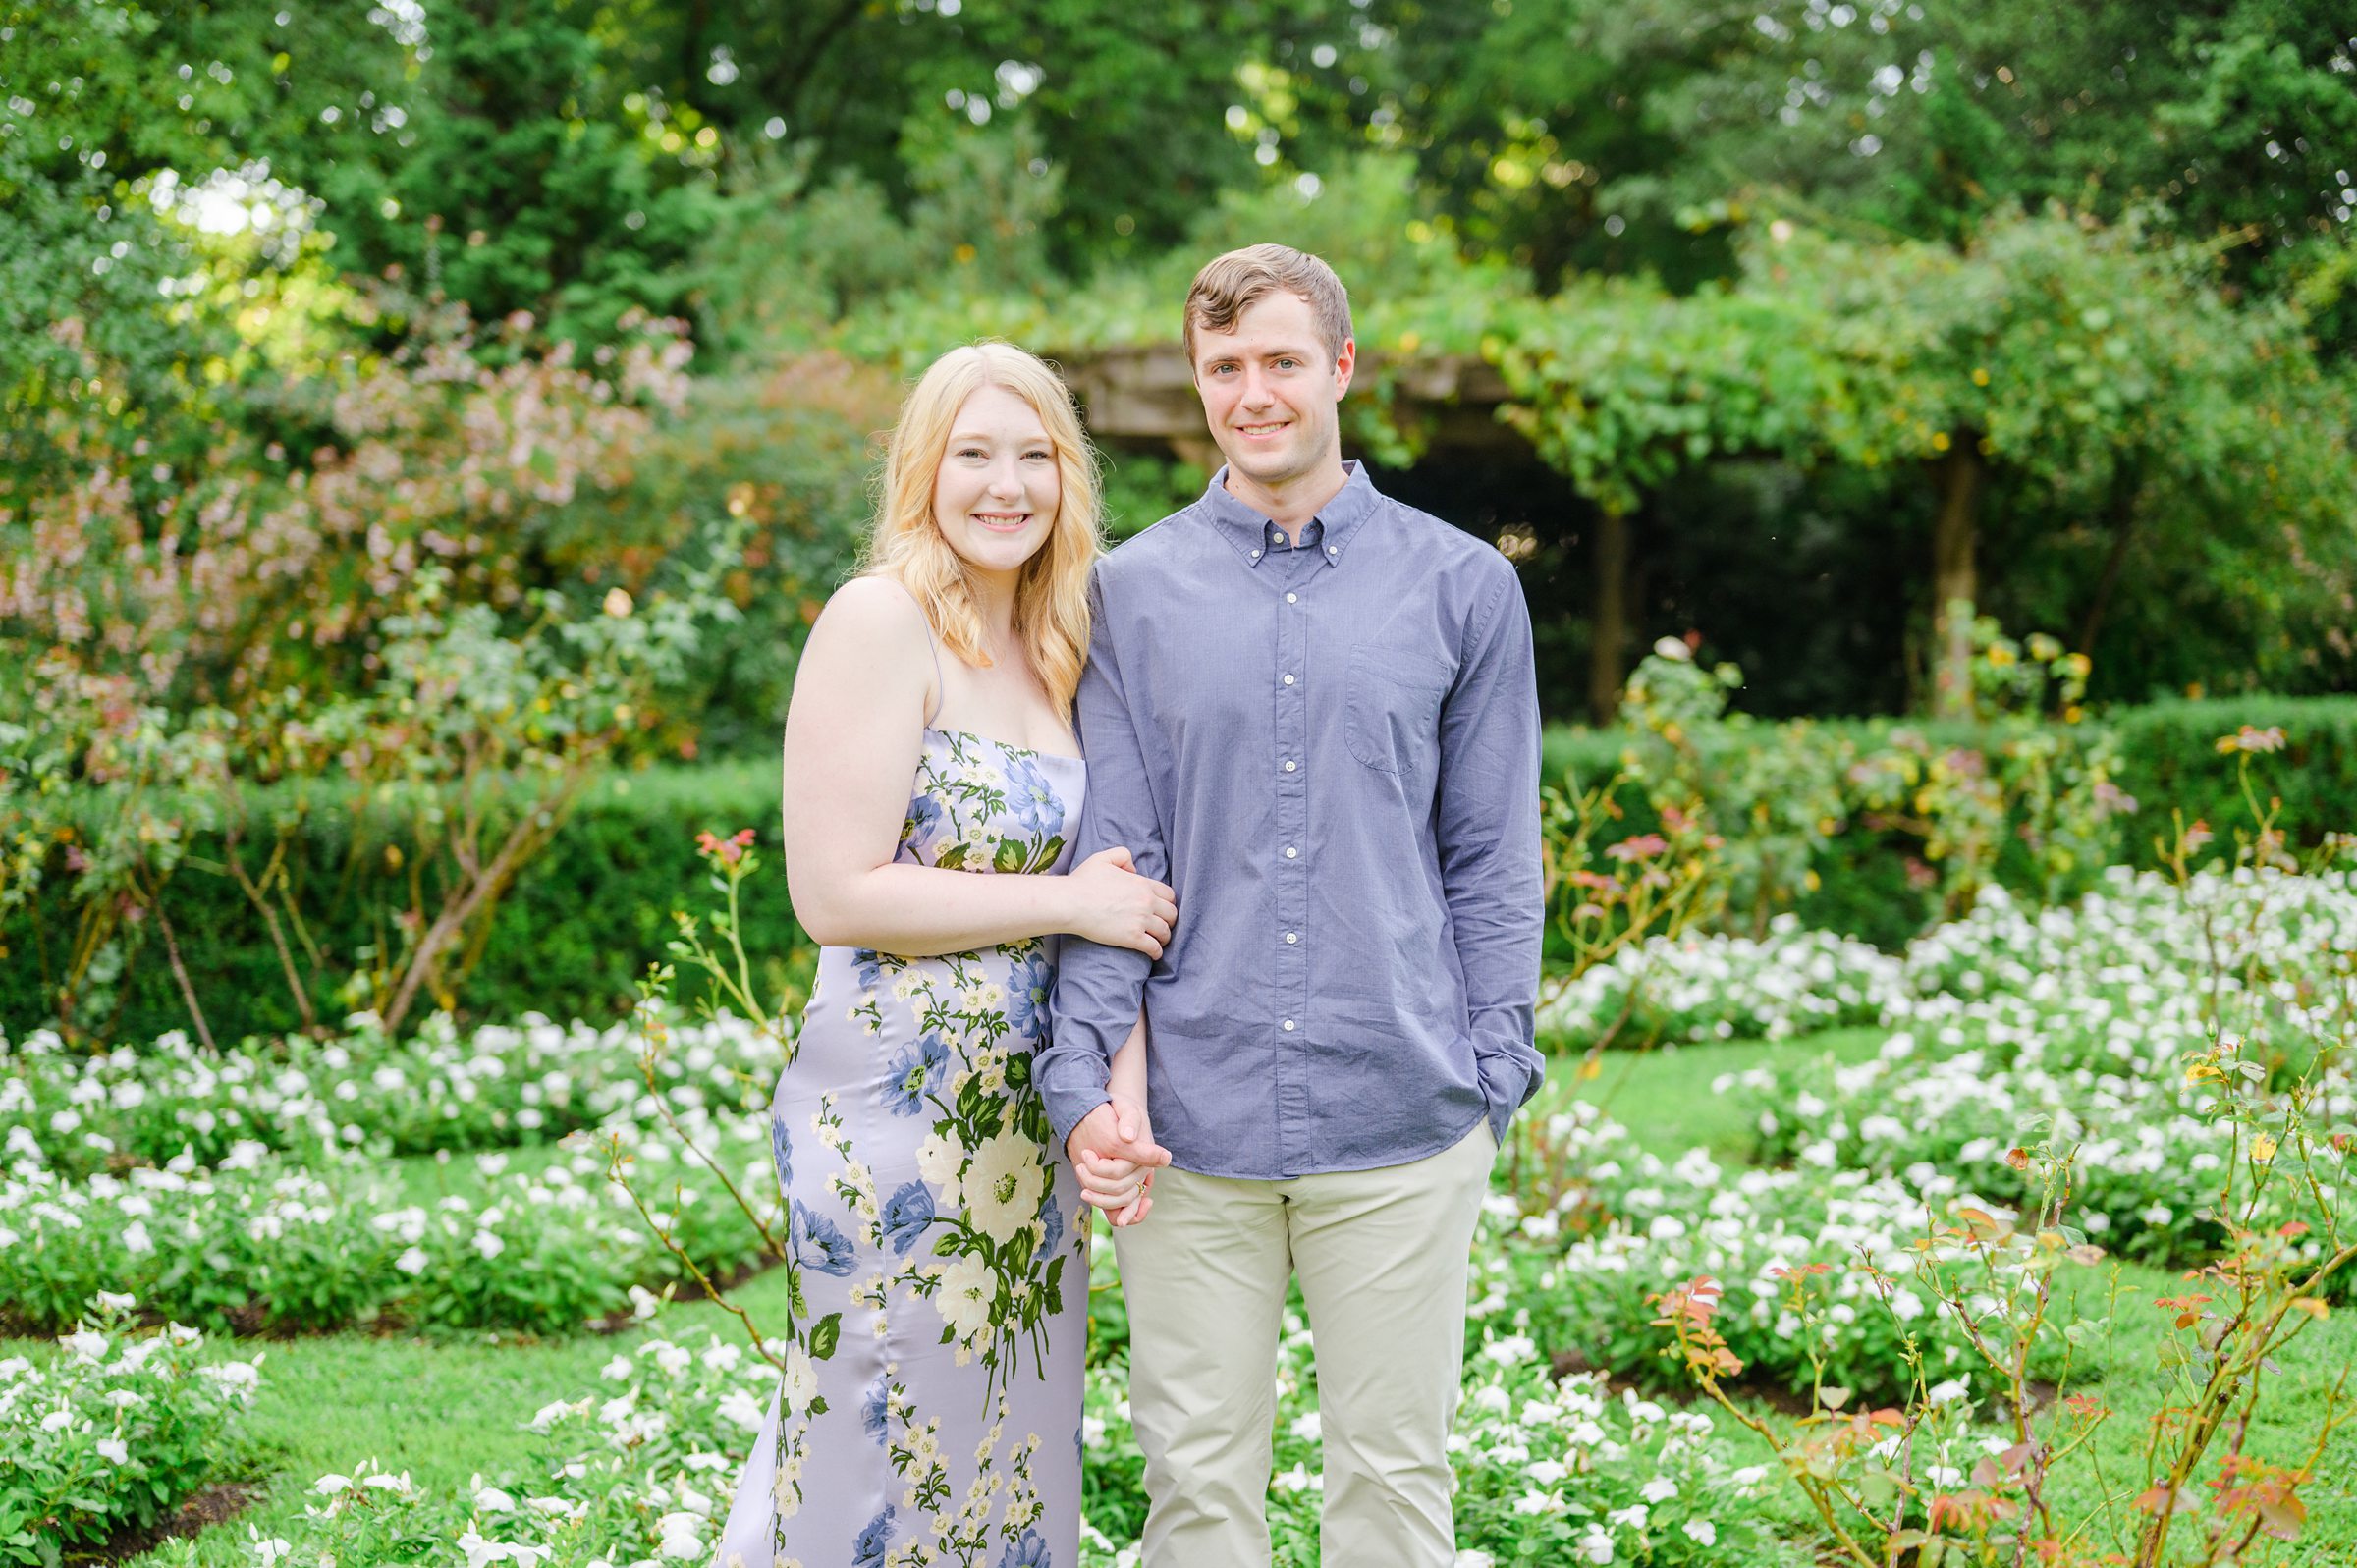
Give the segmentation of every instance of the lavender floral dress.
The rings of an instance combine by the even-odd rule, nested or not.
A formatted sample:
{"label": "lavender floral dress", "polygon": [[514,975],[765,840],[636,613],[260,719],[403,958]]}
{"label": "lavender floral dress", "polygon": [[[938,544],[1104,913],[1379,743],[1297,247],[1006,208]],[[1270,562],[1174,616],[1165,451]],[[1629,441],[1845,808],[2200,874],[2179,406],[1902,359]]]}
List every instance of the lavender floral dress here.
{"label": "lavender floral dress", "polygon": [[[1045,1046],[1055,956],[1052,938],[946,956],[908,958],[853,948],[824,947],[796,1052],[773,1099],[773,1148],[790,1219],[794,1320],[781,1391],[740,1485],[716,1568],[1075,1568],[1080,1508],[1079,1436],[1088,1278],[1082,1207],[1030,1074],[1033,1054]],[[996,875],[1060,873],[1069,861],[1086,776],[1080,759],[1017,749],[968,732],[927,730],[897,859],[903,862]]]}

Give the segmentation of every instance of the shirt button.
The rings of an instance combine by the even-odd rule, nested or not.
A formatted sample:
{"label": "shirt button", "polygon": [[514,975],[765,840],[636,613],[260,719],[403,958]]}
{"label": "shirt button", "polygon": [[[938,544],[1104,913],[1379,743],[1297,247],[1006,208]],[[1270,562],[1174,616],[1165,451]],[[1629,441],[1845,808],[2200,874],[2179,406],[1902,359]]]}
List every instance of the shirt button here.
{"label": "shirt button", "polygon": [[1292,1032],[1295,1028],[1295,1024],[1293,1020],[1289,1019],[1285,1019],[1282,1023],[1282,1028],[1287,1032]]}
{"label": "shirt button", "polygon": [[1296,771],[1297,765],[1295,761],[1291,760],[1287,760],[1284,764],[1284,771],[1291,773]]}
{"label": "shirt button", "polygon": [[1292,674],[1288,674],[1283,676],[1283,684],[1289,686],[1295,684],[1295,677]]}
{"label": "shirt button", "polygon": [[1286,858],[1290,859],[1297,858],[1297,848],[1292,846],[1287,846],[1283,851]]}
{"label": "shirt button", "polygon": [[1284,938],[1285,942],[1288,945],[1297,945],[1298,941],[1298,935],[1294,932],[1286,932]]}
{"label": "shirt button", "polygon": [[1339,555],[1339,547],[1328,546],[1327,553],[1331,556]]}
{"label": "shirt button", "polygon": [[1286,602],[1291,604],[1297,602],[1297,594],[1288,591],[1286,595]]}
{"label": "shirt button", "polygon": [[1257,560],[1263,552],[1255,550],[1250,553],[1250,559]]}
{"label": "shirt button", "polygon": [[1282,532],[1274,534],[1274,544],[1280,548],[1290,548],[1290,541],[1288,536]]}

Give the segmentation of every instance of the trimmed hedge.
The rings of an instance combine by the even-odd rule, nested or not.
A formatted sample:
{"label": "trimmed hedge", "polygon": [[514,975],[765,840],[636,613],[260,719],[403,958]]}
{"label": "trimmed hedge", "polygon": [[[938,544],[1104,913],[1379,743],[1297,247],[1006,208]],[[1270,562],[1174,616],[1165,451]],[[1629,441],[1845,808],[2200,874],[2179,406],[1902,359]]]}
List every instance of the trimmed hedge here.
{"label": "trimmed hedge", "polygon": [[[479,958],[453,998],[464,1014],[480,1019],[511,1019],[530,1010],[602,1022],[628,1011],[648,963],[665,957],[673,908],[707,909],[716,902],[693,845],[694,833],[754,827],[770,863],[741,892],[747,950],[762,964],[782,963],[807,944],[792,914],[779,859],[780,768],[775,754],[765,759],[725,761],[619,774],[589,787],[542,856],[527,865],[497,906]],[[164,908],[216,1040],[293,1030],[301,1021],[264,925],[224,868],[218,837],[201,835],[165,892]],[[337,979],[362,946],[380,942],[409,873],[388,863],[380,826],[356,820],[349,795],[322,794],[290,850],[290,871],[298,904]],[[40,902],[0,927],[0,1025],[13,1037],[55,1020],[44,976],[59,967],[79,915],[56,892],[64,878],[53,877]],[[141,928],[109,1039],[135,1041],[189,1024],[187,1012],[154,932]],[[346,1008],[322,994],[313,1000],[321,1019],[336,1020]],[[362,854],[350,854],[356,830],[371,834]],[[683,976],[682,999],[700,995]]]}
{"label": "trimmed hedge", "polygon": [[[620,774],[591,787],[546,852],[525,870],[498,906],[481,955],[453,998],[468,1017],[509,1019],[530,1010],[601,1021],[627,1011],[647,964],[664,956],[673,908],[705,909],[711,900],[692,836],[753,826],[772,861],[743,892],[747,947],[763,965],[784,964],[808,944],[793,918],[777,858],[780,767],[774,755]],[[2282,727],[2291,744],[2258,763],[2260,779],[2283,801],[2281,823],[2295,842],[2312,844],[2329,831],[2357,829],[2357,699],[2258,696],[2172,702],[2118,712],[2105,721],[2120,740],[2138,812],[2122,821],[2112,859],[2150,866],[2155,838],[2168,835],[2171,804],[2222,831],[2248,820],[2236,784],[2236,758],[2218,753],[2215,740],[2244,725]],[[300,1021],[263,925],[220,863],[219,841],[199,841],[167,890],[165,906],[216,1039],[287,1031]],[[346,968],[359,946],[378,941],[407,872],[389,866],[379,833],[356,858],[350,852],[356,831],[376,831],[356,816],[349,795],[323,794],[295,846],[292,869],[300,904],[321,948]],[[1907,884],[1908,839],[1852,830],[1816,862],[1820,885],[1797,908],[1804,923],[1895,947],[1933,917],[1931,895]],[[58,965],[79,915],[60,895],[61,876],[39,903],[0,927],[0,1023],[13,1037],[53,1020],[43,974]],[[140,1040],[189,1021],[154,933],[142,932],[143,949],[133,955],[110,1039]],[[1611,774],[1623,742],[1613,732],[1552,729],[1545,737],[1547,776],[1590,784]],[[1941,744],[1971,745],[1978,736],[1972,726],[1910,726]],[[1893,721],[1828,723],[1826,730],[1868,744]],[[1653,826],[1641,797],[1623,794],[1630,835]],[[319,1015],[333,1020],[342,1009],[321,996]]]}
{"label": "trimmed hedge", "polygon": [[[2137,812],[2120,818],[2109,861],[2146,867],[2157,865],[2156,841],[2173,838],[2172,809],[2209,823],[2223,838],[2252,821],[2238,784],[2239,758],[2217,750],[2217,741],[2243,726],[2282,728],[2288,741],[2284,751],[2255,759],[2253,773],[2263,805],[2272,796],[2281,802],[2277,825],[2295,845],[2315,846],[2327,833],[2357,831],[2357,698],[2258,695],[2177,700],[2114,711],[2073,729],[2086,735],[2107,730],[2117,738],[2124,765],[2119,785],[2139,803]],[[1854,827],[1826,848],[1813,864],[1821,885],[1796,905],[1803,923],[1896,948],[1936,917],[1934,895],[1909,885],[1905,866],[1916,845],[1907,838]],[[1546,777],[1590,788],[1613,775],[1625,742],[1618,732],[1554,727],[1545,736]],[[1866,748],[1902,727],[1943,747],[1980,745],[1988,733],[1975,724],[1890,720],[1820,721],[1819,730]],[[1639,790],[1624,787],[1617,795],[1629,835],[1657,826]],[[1997,878],[2017,891],[2031,888],[2026,856],[2001,856]],[[1738,736],[1703,741],[1705,755]]]}

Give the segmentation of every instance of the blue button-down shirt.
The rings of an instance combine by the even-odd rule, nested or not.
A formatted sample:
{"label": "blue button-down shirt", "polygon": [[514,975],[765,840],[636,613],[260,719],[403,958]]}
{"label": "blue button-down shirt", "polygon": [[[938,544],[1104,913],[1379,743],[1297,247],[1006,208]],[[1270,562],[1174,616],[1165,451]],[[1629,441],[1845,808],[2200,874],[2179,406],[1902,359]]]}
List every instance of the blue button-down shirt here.
{"label": "blue button-down shirt", "polygon": [[1354,463],[1344,488],[1292,539],[1226,491],[1224,468],[1200,500],[1109,554],[1096,568],[1094,634],[1075,714],[1090,772],[1076,853],[1125,844],[1141,870],[1177,889],[1177,931],[1162,959],[1069,938],[1063,943],[1051,1046],[1035,1063],[1059,1144],[1105,1098],[1109,1060],[1146,1005],[1149,1108],[1157,1138],[1187,1171],[1261,1179],[1398,1164],[1450,1148],[1485,1116],[1498,1134],[1544,1075],[1532,1029],[1544,923],[1538,811],[1539,727],[1529,619],[1513,567],[1488,544],[1380,494]]}

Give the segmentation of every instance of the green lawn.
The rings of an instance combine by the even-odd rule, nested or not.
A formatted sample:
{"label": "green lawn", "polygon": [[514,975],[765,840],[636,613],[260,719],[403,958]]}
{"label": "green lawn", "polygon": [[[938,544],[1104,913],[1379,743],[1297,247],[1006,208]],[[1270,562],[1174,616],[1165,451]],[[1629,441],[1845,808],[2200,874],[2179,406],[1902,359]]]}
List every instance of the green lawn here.
{"label": "green lawn", "polygon": [[[599,1368],[645,1336],[637,1330],[553,1341],[481,1333],[417,1336],[330,1335],[282,1341],[215,1342],[221,1355],[265,1352],[261,1391],[223,1466],[223,1479],[267,1483],[268,1493],[243,1516],[200,1537],[198,1559],[209,1566],[243,1563],[248,1525],[270,1536],[300,1514],[312,1480],[371,1458],[433,1488],[462,1488],[472,1475],[521,1481],[530,1475],[537,1440],[523,1426],[542,1405],[599,1387]],[[1730,1163],[1743,1159],[1749,1136],[1730,1101],[1709,1090],[1716,1075],[1770,1058],[1830,1050],[1850,1060],[1870,1055],[1881,1038],[1874,1031],[1845,1031],[1774,1046],[1734,1043],[1607,1057],[1601,1076],[1575,1088],[1605,1106],[1656,1153],[1670,1156],[1700,1143]],[[2155,1355],[2165,1319],[2149,1303],[2193,1288],[2169,1273],[2129,1264],[2078,1271],[2074,1285],[2091,1314],[2116,1291],[2114,1333],[2087,1374],[2093,1391],[2118,1412],[2097,1443],[2106,1488],[2129,1496],[2143,1487],[2139,1448],[2165,1384]],[[2346,1313],[2313,1328],[2284,1355],[2251,1433],[2250,1452],[2282,1462],[2304,1458],[2304,1435],[2331,1380],[2357,1353],[2357,1329]],[[2308,1536],[2282,1561],[2308,1568],[2357,1563],[2357,1428],[2339,1440],[2303,1495],[2311,1512]],[[428,1158],[402,1162],[402,1178],[419,1202],[480,1186],[473,1155],[458,1155],[445,1163]],[[698,1344],[707,1328],[738,1335],[735,1320],[708,1304],[690,1302],[674,1309],[665,1332]],[[756,1321],[783,1308],[784,1278],[774,1272],[748,1282],[738,1296]],[[568,1157],[552,1146],[511,1152],[510,1170]],[[2064,1511],[2083,1509],[2097,1491],[2091,1481],[2060,1489]],[[47,1342],[0,1342],[0,1354],[49,1354]]]}

